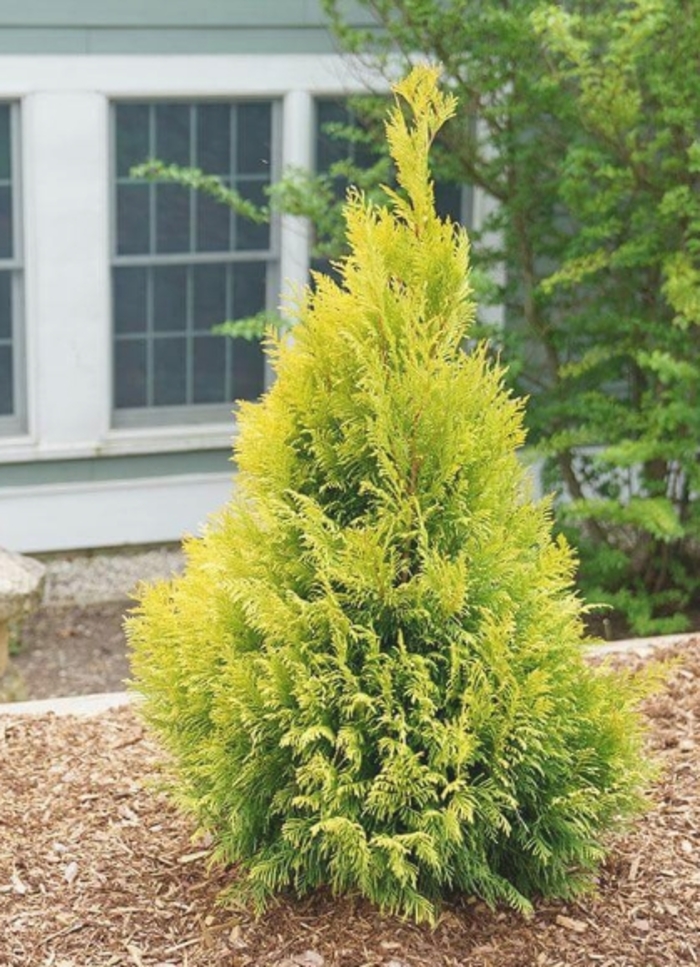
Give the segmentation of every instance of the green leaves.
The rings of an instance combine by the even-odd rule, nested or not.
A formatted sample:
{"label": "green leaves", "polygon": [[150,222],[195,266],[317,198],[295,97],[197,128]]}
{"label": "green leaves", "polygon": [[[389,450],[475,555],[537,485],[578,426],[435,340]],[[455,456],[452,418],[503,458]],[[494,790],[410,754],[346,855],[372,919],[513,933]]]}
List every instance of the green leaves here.
{"label": "green leaves", "polygon": [[626,503],[608,500],[594,499],[583,501],[573,501],[566,507],[566,515],[574,519],[592,519],[616,526],[631,526],[645,531],[660,541],[669,542],[682,536],[684,531],[674,506],[670,500],[658,497],[654,498],[649,497],[644,499],[632,498]]}
{"label": "green leaves", "polygon": [[[583,590],[609,550],[627,555],[629,583],[644,575],[634,594],[652,595],[682,587],[697,598],[699,592],[695,518],[700,367],[697,326],[700,315],[700,151],[696,110],[700,99],[700,18],[689,16],[686,0],[605,0],[597,4],[522,2],[507,5],[481,0],[364,1],[383,29],[361,37],[342,23],[339,3],[325,0],[341,36],[383,65],[417,49],[443,66],[444,88],[460,98],[461,115],[437,135],[435,163],[455,178],[480,187],[497,202],[472,233],[472,260],[479,271],[498,268],[488,300],[505,307],[505,325],[490,333],[508,366],[508,383],[530,396],[527,416],[531,445],[553,456],[549,466],[562,524],[568,500],[579,501],[577,525],[567,528],[586,558],[581,573]],[[639,500],[667,497],[684,529],[666,554],[653,509],[617,526],[583,514],[581,496],[618,501],[621,518],[626,516],[622,492]],[[602,447],[610,459],[624,460],[615,473],[606,461],[591,459],[587,446]],[[633,451],[651,456],[632,467],[628,458]]]}
{"label": "green leaves", "polygon": [[232,338],[242,338],[248,340],[261,339],[270,335],[278,335],[285,332],[289,327],[289,323],[276,313],[264,311],[254,316],[232,320],[227,320],[213,327],[212,332],[221,335],[226,335]]}
{"label": "green leaves", "polygon": [[270,220],[269,209],[257,206],[242,197],[236,190],[225,185],[219,177],[207,174],[196,168],[173,165],[158,159],[150,159],[143,164],[133,167],[129,176],[135,179],[142,178],[146,180],[177,184],[200,192],[227,206],[237,213],[256,223],[264,223]]}
{"label": "green leaves", "polygon": [[[560,463],[564,463],[566,441],[602,444],[602,453],[584,462],[573,451],[568,472],[573,503],[559,506],[563,521],[577,521],[584,555],[583,578],[602,570],[594,563],[606,544],[629,555],[626,577],[636,596],[649,596],[642,624],[657,607],[659,623],[671,619],[661,601],[687,601],[690,585],[685,579],[695,571],[693,512],[697,456],[700,355],[693,329],[700,316],[700,204],[694,172],[697,138],[696,106],[700,97],[697,62],[699,36],[695,19],[688,24],[683,4],[672,0],[636,0],[621,10],[616,3],[571,15],[552,7],[537,13],[533,21],[553,59],[554,75],[565,85],[584,122],[569,141],[558,189],[573,221],[571,245],[564,249],[562,262],[542,284],[544,294],[576,293],[568,328],[582,333],[582,350],[558,370],[567,394],[579,406],[551,402],[545,411],[554,424]],[[625,579],[620,573],[612,587],[618,602],[629,600],[621,592]],[[609,406],[595,403],[595,397],[615,397],[617,418]],[[624,486],[610,487],[611,477],[624,475]],[[684,589],[682,597],[665,595],[675,587]],[[639,611],[625,605],[631,623]],[[585,539],[594,534],[599,548]]]}
{"label": "green leaves", "polygon": [[[664,266],[666,278],[663,288],[664,293],[675,312],[674,323],[682,329],[686,329],[692,325],[700,325],[700,257],[700,253],[696,252],[695,262],[691,259],[690,255],[679,252],[667,259]],[[698,244],[700,244],[700,225],[699,223],[697,237]]]}

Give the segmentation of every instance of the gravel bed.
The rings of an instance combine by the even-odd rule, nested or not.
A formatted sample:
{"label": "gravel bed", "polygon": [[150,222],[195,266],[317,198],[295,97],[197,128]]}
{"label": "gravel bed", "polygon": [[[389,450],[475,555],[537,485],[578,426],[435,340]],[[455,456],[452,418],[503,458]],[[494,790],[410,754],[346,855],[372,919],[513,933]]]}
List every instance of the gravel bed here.
{"label": "gravel bed", "polygon": [[172,546],[165,546],[138,551],[104,551],[48,557],[44,560],[47,570],[43,601],[44,605],[83,605],[122,600],[129,597],[140,582],[149,582],[168,577],[182,570],[184,560],[181,550]]}

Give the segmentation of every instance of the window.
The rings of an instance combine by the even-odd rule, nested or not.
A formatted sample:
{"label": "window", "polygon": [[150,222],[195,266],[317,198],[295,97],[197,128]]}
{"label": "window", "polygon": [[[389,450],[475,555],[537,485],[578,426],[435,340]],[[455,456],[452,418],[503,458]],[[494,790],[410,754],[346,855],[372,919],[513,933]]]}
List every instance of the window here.
{"label": "window", "polygon": [[234,399],[255,399],[264,387],[264,357],[259,343],[213,335],[210,327],[229,319],[250,316],[268,307],[276,290],[276,243],[273,230],[235,215],[225,206],[179,185],[141,182],[130,177],[132,166],[154,156],[168,163],[201,168],[256,203],[265,202],[264,189],[275,175],[273,162],[276,105],[270,101],[242,102],[125,102],[114,105],[115,225],[112,276],[113,341],[113,402],[116,426],[226,419]]}
{"label": "window", "polygon": [[17,161],[17,139],[15,135],[16,120],[13,106],[0,103],[0,433],[16,432],[22,428],[22,416],[21,369],[22,355],[20,321],[21,274],[18,254],[20,249],[16,183]]}

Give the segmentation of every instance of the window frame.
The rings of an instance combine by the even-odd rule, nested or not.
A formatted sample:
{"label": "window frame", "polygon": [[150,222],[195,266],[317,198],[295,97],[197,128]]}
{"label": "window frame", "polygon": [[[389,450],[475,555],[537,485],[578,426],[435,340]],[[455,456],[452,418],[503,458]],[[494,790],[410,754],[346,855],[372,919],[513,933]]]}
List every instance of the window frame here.
{"label": "window frame", "polygon": [[[24,294],[24,231],[22,201],[20,104],[17,100],[0,99],[0,106],[9,108],[10,158],[10,177],[12,224],[12,255],[8,258],[0,258],[0,271],[10,273],[11,333],[9,339],[12,355],[13,400],[12,413],[0,414],[0,437],[18,435],[27,431],[27,394],[25,317]],[[3,340],[4,345],[9,340]]]}
{"label": "window frame", "polygon": [[[115,353],[116,341],[114,302],[114,271],[119,268],[136,267],[152,268],[174,266],[192,267],[210,264],[233,266],[248,263],[265,264],[265,309],[269,310],[276,306],[279,292],[281,250],[279,217],[270,220],[268,248],[237,251],[231,248],[221,251],[119,254],[117,248],[117,191],[120,177],[117,170],[117,106],[127,104],[141,104],[150,108],[159,105],[186,105],[190,107],[211,104],[234,106],[256,103],[269,103],[271,107],[271,133],[270,184],[279,178],[281,168],[283,103],[279,96],[270,94],[235,96],[169,96],[161,94],[151,97],[143,95],[130,97],[111,97],[109,107],[109,242],[110,264],[109,280],[110,312],[110,401],[111,427],[116,430],[228,423],[235,408],[235,400],[218,403],[152,404],[140,407],[116,407],[115,388]],[[263,392],[269,384],[271,375],[268,363],[263,360]],[[191,368],[191,349],[186,347],[186,366]],[[149,202],[149,223],[154,218],[153,203]],[[186,331],[188,347],[193,340],[189,326]],[[152,331],[143,339],[147,344],[154,341]],[[188,323],[193,312],[188,306]],[[152,370],[146,378],[153,381]]]}

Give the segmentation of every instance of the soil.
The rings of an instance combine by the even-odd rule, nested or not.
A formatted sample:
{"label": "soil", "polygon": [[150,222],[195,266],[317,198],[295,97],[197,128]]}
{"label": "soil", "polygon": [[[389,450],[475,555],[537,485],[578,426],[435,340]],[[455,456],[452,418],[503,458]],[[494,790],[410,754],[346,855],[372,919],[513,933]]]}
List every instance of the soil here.
{"label": "soil", "polygon": [[0,681],[0,702],[119,691],[124,689],[129,670],[123,626],[124,616],[134,604],[130,599],[86,605],[54,605],[40,607],[16,630],[8,673]]}
{"label": "soil", "polygon": [[381,915],[358,897],[333,898],[321,891],[303,900],[282,896],[262,917],[218,904],[221,891],[236,877],[236,870],[210,866],[206,841],[193,840],[194,826],[165,799],[157,784],[163,757],[130,706],[88,718],[0,715],[0,964],[4,967],[420,967],[579,967],[668,967],[700,963],[700,638],[670,652],[680,658],[662,691],[643,706],[650,723],[650,748],[662,770],[651,795],[649,812],[628,832],[614,836],[594,894],[576,903],[540,902],[529,920],[503,908],[492,912],[476,899],[464,896],[447,905],[435,930]]}

